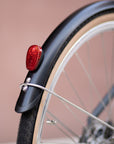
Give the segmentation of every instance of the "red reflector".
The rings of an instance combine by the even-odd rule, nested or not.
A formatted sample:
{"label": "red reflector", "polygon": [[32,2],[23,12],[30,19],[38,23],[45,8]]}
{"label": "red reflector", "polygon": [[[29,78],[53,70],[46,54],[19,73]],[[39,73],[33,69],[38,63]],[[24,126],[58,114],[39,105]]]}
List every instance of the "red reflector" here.
{"label": "red reflector", "polygon": [[38,66],[41,56],[42,52],[42,48],[41,47],[36,45],[32,45],[28,50],[26,58],[26,66],[29,71],[32,71],[36,70],[36,69]]}

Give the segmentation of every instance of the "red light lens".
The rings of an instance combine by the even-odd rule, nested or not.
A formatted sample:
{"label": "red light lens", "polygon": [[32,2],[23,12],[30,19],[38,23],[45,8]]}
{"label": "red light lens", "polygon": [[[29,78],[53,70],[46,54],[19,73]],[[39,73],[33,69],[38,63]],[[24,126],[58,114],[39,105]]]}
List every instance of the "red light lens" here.
{"label": "red light lens", "polygon": [[26,58],[26,66],[29,71],[33,71],[37,69],[41,56],[42,52],[42,48],[41,47],[36,45],[31,45],[33,46],[29,47]]}

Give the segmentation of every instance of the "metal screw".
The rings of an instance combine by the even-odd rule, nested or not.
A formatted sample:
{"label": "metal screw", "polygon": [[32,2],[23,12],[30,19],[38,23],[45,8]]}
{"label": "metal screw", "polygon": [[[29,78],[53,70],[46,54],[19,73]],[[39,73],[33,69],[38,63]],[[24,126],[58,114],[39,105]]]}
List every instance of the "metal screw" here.
{"label": "metal screw", "polygon": [[54,120],[47,120],[46,123],[49,124],[55,125],[57,122]]}
{"label": "metal screw", "polygon": [[[28,88],[28,86],[26,84],[25,87],[24,85],[22,89],[25,93]],[[29,76],[26,80],[26,83],[28,83],[32,80],[31,79]]]}
{"label": "metal screw", "polygon": [[28,88],[28,86],[23,86],[22,90],[25,92]]}
{"label": "metal screw", "polygon": [[29,76],[26,80],[27,84],[28,83],[32,80],[31,79]]}

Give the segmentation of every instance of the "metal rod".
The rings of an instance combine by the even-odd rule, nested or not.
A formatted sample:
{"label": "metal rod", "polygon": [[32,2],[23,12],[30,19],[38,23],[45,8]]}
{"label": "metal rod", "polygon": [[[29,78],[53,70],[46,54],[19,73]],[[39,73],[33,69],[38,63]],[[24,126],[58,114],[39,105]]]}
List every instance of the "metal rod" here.
{"label": "metal rod", "polygon": [[20,85],[22,86],[20,87],[26,86],[30,86],[42,89],[42,90],[46,91],[54,96],[55,96],[60,99],[60,100],[65,102],[69,104],[79,110],[91,117],[96,120],[103,124],[109,128],[113,130],[114,130],[114,127],[110,125],[102,120],[98,118],[92,114],[88,112],[82,108],[75,104],[66,99],[54,92],[49,90],[46,88],[40,85],[31,83],[24,83]]}

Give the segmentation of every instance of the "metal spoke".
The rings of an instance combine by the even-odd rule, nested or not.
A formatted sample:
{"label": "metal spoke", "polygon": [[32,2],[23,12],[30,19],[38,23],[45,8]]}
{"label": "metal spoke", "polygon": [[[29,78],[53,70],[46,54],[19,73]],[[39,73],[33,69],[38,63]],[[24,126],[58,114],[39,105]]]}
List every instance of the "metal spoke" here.
{"label": "metal spoke", "polygon": [[70,108],[67,103],[63,102],[64,105],[67,109],[72,115],[77,122],[81,124],[80,125],[85,129],[85,127],[83,123],[82,123],[80,119],[79,120],[77,116],[76,118],[76,115]]}
{"label": "metal spoke", "polygon": [[110,84],[112,85],[113,84],[113,80],[114,70],[114,28],[113,30],[113,38],[112,51],[112,61],[111,65],[112,63],[111,70],[111,77]]}
{"label": "metal spoke", "polygon": [[[73,142],[68,142],[68,140],[65,141],[67,142],[61,142],[63,143],[59,142],[39,142],[42,144],[72,144],[75,142],[71,143]],[[83,143],[79,143],[77,144],[81,144]],[[57,140],[56,139],[56,141],[57,141]],[[76,141],[75,143],[76,144]]]}
{"label": "metal spoke", "polygon": [[60,131],[66,136],[75,144],[76,144],[76,141],[70,136],[61,128],[57,125],[56,126],[59,130]]}
{"label": "metal spoke", "polygon": [[80,104],[82,105],[84,109],[86,109],[85,104],[83,102],[76,89],[72,83],[66,71],[64,69],[63,72],[69,84],[73,91],[75,95],[79,100]]}
{"label": "metal spoke", "polygon": [[[58,123],[68,132],[75,137],[79,139],[79,136],[74,132],[67,126],[59,119],[53,114],[49,111],[46,112],[57,121],[57,124]],[[56,124],[54,125],[57,126]]]}
{"label": "metal spoke", "polygon": [[[41,144],[61,144],[61,141],[60,143],[56,142],[41,142]],[[63,143],[62,141],[62,144],[73,144],[71,143],[65,143],[67,142]],[[78,142],[78,144],[79,144],[79,143]]]}
{"label": "metal spoke", "polygon": [[[100,101],[101,96],[93,81],[91,77],[85,67],[81,59],[78,54],[79,53],[75,53],[76,56],[79,62],[82,67],[90,82],[92,87],[93,87]],[[102,105],[104,106],[105,109],[105,105],[102,101]]]}
{"label": "metal spoke", "polygon": [[[52,125],[54,126],[61,132],[68,138],[75,144],[75,140],[68,134],[60,127],[56,124]],[[50,121],[49,118],[48,119],[47,117],[48,121]]]}
{"label": "metal spoke", "polygon": [[109,103],[108,109],[109,107],[108,114],[108,118],[110,121],[111,115],[111,104],[110,103],[111,101],[109,88],[109,84],[108,71],[106,70],[108,70],[107,66],[106,55],[106,49],[104,43],[104,36],[102,32],[101,34],[102,44],[103,56],[104,60],[105,72],[105,79],[106,83],[107,91],[109,91],[108,96],[110,102]]}
{"label": "metal spoke", "polygon": [[[110,104],[110,100],[111,99],[111,102],[114,98],[114,87],[112,87],[103,98],[104,99],[100,100],[104,102],[106,106],[109,104]],[[92,112],[93,115],[97,117],[99,117],[102,112],[103,112],[104,108],[102,104],[100,103],[102,102],[99,102]],[[110,93],[110,98],[109,100],[109,91]],[[91,121],[89,119],[90,119],[92,118],[89,118],[88,117],[89,122]],[[112,119],[107,120],[109,121]]]}
{"label": "metal spoke", "polygon": [[[91,67],[90,54],[90,44],[88,40],[87,42],[87,48],[88,62],[88,69],[90,77],[91,77]],[[89,85],[90,99],[91,103],[92,101],[92,96],[93,98],[92,91],[91,82],[89,80]],[[92,103],[91,104],[92,106]]]}
{"label": "metal spoke", "polygon": [[102,120],[98,118],[92,114],[88,112],[82,108],[75,104],[66,99],[54,92],[49,90],[49,89],[46,88],[40,85],[31,83],[25,83],[21,84],[21,87],[26,86],[30,86],[38,88],[46,91],[54,96],[55,96],[62,101],[63,101],[67,103],[77,109],[81,111],[87,115],[91,117],[99,122],[113,130],[114,130],[114,127],[110,125]]}
{"label": "metal spoke", "polygon": [[[110,86],[113,85],[113,81],[114,69],[114,29],[112,29],[113,34],[113,38],[112,41],[113,39],[112,47],[112,51],[111,64],[111,73],[110,82]],[[111,119],[112,117],[112,105],[110,104],[109,109],[109,113]],[[111,92],[109,92],[109,104],[111,101]]]}
{"label": "metal spoke", "polygon": [[[76,97],[79,99],[80,103],[83,107],[85,109],[86,109],[84,104],[79,95],[76,89],[72,83],[66,71],[64,69],[63,72],[70,86],[74,92]],[[76,115],[71,109],[68,105],[67,103],[63,102],[63,103],[66,108],[72,115],[78,123],[80,123],[83,128],[85,128],[84,124],[80,121],[80,118],[79,120],[77,116],[76,118]]]}
{"label": "metal spoke", "polygon": [[106,49],[104,45],[104,38],[103,33],[101,33],[102,45],[103,55],[104,59],[105,73],[105,79],[106,77],[105,81],[106,79],[107,92],[109,88],[109,83],[108,78],[109,80],[108,75],[108,71],[106,70],[108,70],[107,66],[106,57]]}
{"label": "metal spoke", "polygon": [[[68,140],[66,140],[66,142],[41,142],[41,144],[73,144],[71,142],[68,142]],[[83,144],[78,142],[78,143],[75,143],[75,144]],[[83,143],[84,144],[84,143]]]}

